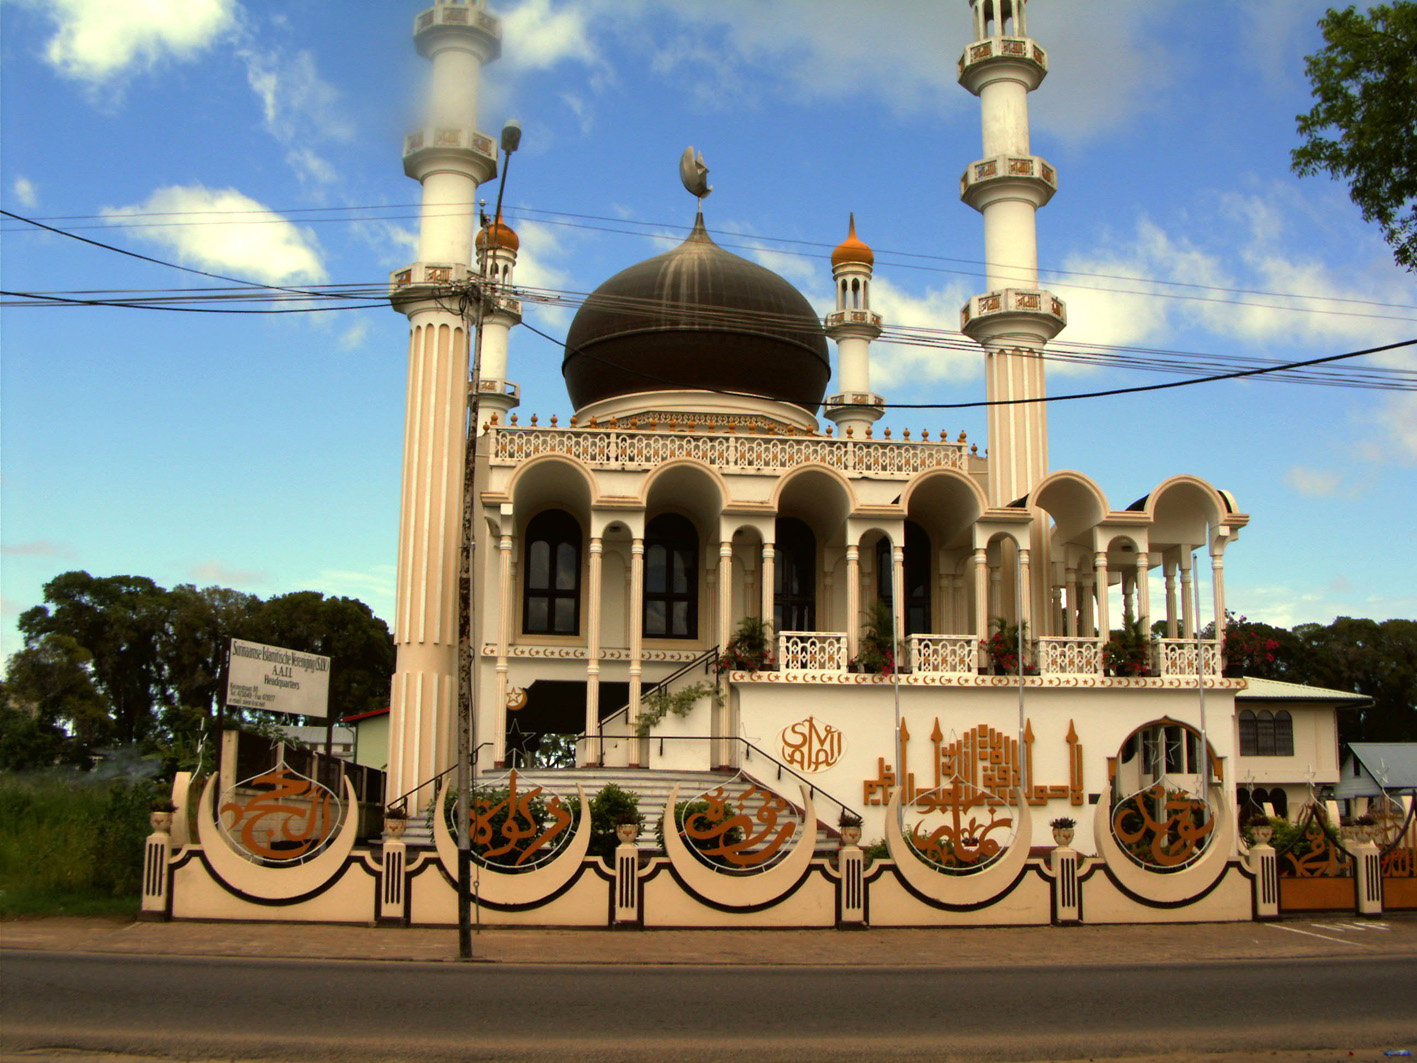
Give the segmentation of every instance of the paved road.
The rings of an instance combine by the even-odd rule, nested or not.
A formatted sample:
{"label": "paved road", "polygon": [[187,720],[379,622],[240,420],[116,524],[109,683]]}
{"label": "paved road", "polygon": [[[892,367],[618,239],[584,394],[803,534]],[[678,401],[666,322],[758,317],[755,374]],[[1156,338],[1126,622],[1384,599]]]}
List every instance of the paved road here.
{"label": "paved road", "polygon": [[1417,957],[1380,955],[1159,965],[1017,966],[953,970],[931,967],[515,965],[322,961],[79,954],[9,950],[3,954],[4,993],[0,1001],[0,1047],[10,1059],[81,1059],[100,1051],[142,1058],[273,1060],[703,1060],[1060,1059],[1226,1050],[1255,1054],[1325,1047],[1340,1052],[1303,1058],[1380,1058],[1383,1047],[1417,1047]]}

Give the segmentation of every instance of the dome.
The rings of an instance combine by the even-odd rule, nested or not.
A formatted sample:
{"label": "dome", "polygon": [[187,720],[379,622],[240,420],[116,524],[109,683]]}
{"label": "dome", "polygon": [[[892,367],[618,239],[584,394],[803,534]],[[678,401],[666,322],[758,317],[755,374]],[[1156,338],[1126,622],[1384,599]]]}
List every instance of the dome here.
{"label": "dome", "polygon": [[855,229],[854,213],[850,215],[848,236],[833,252],[831,259],[833,268],[850,263],[874,267],[874,254],[871,248],[857,237]]}
{"label": "dome", "polygon": [[675,249],[629,267],[607,280],[587,298],[568,329],[562,370],[575,409],[606,399],[643,393],[684,390],[740,393],[794,405],[814,415],[821,402],[831,375],[826,340],[820,319],[802,294],[780,276],[716,245],[706,231],[700,214],[689,237]]}
{"label": "dome", "polygon": [[477,233],[475,244],[478,251],[484,250],[487,246],[490,233],[494,244],[494,248],[503,248],[515,252],[519,250],[519,239],[516,233],[504,220],[500,214],[496,221],[485,226]]}

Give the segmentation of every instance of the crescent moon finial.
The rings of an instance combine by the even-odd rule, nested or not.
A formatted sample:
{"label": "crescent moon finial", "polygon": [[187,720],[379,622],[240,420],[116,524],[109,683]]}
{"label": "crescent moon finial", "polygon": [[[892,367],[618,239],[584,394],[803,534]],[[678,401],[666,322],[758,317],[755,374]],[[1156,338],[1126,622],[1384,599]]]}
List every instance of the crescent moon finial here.
{"label": "crescent moon finial", "polygon": [[694,147],[690,145],[681,156],[679,169],[682,182],[687,191],[701,200],[709,195],[713,189],[707,182],[708,170],[701,154],[696,154]]}

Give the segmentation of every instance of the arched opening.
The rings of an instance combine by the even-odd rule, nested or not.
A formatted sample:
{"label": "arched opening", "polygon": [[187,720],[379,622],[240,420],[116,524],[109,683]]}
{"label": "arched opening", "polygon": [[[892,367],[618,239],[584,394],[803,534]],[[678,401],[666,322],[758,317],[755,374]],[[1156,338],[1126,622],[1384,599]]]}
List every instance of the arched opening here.
{"label": "arched opening", "polygon": [[[929,534],[917,522],[906,520],[905,525],[903,571],[904,595],[904,636],[932,632],[931,590],[932,584],[932,549]],[[877,598],[894,608],[892,544],[884,535],[876,544]]]}

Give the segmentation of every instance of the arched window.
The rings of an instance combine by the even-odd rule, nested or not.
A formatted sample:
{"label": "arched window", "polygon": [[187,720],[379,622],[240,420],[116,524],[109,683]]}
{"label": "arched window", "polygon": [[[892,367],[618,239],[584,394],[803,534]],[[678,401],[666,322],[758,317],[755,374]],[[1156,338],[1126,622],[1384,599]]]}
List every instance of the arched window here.
{"label": "arched window", "polygon": [[1268,710],[1261,710],[1256,714],[1256,737],[1255,756],[1275,756],[1275,731],[1273,714]]}
{"label": "arched window", "polygon": [[1293,723],[1291,714],[1286,710],[1280,710],[1275,714],[1274,729],[1274,736],[1275,756],[1294,756],[1294,748]]}
{"label": "arched window", "polygon": [[529,634],[576,635],[579,631],[579,612],[581,585],[581,528],[573,516],[561,510],[548,510],[537,515],[527,524],[524,573],[523,630]]}
{"label": "arched window", "polygon": [[649,521],[645,536],[643,634],[648,637],[673,638],[697,638],[699,557],[697,532],[690,521],[676,514],[662,514]]}
{"label": "arched window", "polygon": [[815,631],[816,543],[814,534],[806,523],[796,518],[779,518],[776,523],[774,591],[774,631]]}
{"label": "arched window", "polygon": [[[905,596],[904,635],[930,633],[931,629],[931,548],[928,534],[915,522],[907,521],[905,525],[903,573]],[[878,542],[876,550],[877,580],[877,592],[880,599],[893,607],[893,582],[891,542],[883,536]]]}
{"label": "arched window", "polygon": [[1240,756],[1252,756],[1257,755],[1258,743],[1258,735],[1256,715],[1252,710],[1241,710],[1239,717]]}

